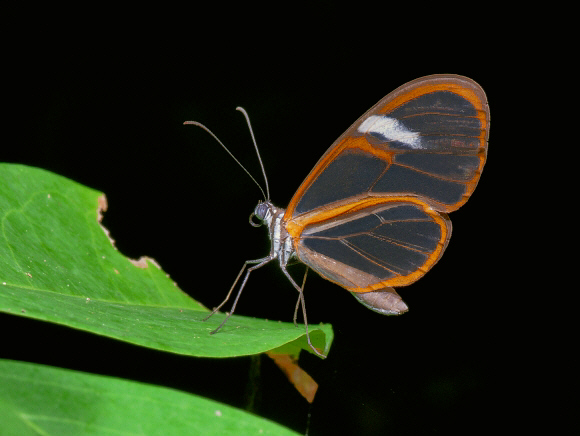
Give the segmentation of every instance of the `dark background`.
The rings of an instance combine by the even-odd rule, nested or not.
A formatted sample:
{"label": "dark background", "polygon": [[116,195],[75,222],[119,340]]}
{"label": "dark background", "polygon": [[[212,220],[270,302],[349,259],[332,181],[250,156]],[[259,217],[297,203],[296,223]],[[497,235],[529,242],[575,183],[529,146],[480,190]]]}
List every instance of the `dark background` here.
{"label": "dark background", "polygon": [[[261,183],[261,176],[245,121],[234,109],[239,105],[248,110],[269,179],[272,202],[285,208],[296,189],[328,146],[357,118],[391,90],[414,78],[435,73],[455,73],[473,78],[486,90],[491,110],[489,157],[478,188],[465,206],[451,214],[454,233],[443,259],[423,279],[400,292],[411,311],[398,318],[383,317],[366,309],[342,289],[311,273],[305,289],[310,323],[332,323],[336,338],[326,361],[302,352],[301,364],[321,385],[312,408],[300,397],[268,358],[261,357],[255,413],[308,434],[471,434],[474,429],[519,429],[534,417],[520,407],[530,387],[548,383],[547,379],[528,378],[526,351],[532,340],[518,298],[525,299],[526,288],[519,283],[513,256],[520,249],[511,186],[523,183],[514,170],[513,100],[523,93],[519,62],[527,60],[515,40],[489,41],[481,35],[485,23],[438,26],[415,42],[417,23],[380,26],[380,15],[337,10],[327,2],[286,23],[265,19],[260,28],[242,21],[232,28],[223,22],[209,22],[200,10],[174,11],[174,16],[191,16],[189,25],[175,24],[180,36],[167,32],[174,22],[153,17],[119,22],[109,16],[88,26],[84,18],[63,27],[52,22],[20,28],[5,54],[4,143],[1,160],[44,168],[106,193],[110,207],[103,220],[121,252],[131,257],[152,256],[182,289],[210,308],[220,302],[245,260],[264,256],[270,250],[266,231],[248,226],[248,217],[262,195],[248,177],[205,131],[181,123],[194,119],[209,126]],[[162,353],[54,325],[2,314],[0,320],[4,336],[0,356],[173,387],[240,407],[247,407],[251,358],[199,359]],[[291,321],[296,295],[274,263],[253,274],[236,313]]]}

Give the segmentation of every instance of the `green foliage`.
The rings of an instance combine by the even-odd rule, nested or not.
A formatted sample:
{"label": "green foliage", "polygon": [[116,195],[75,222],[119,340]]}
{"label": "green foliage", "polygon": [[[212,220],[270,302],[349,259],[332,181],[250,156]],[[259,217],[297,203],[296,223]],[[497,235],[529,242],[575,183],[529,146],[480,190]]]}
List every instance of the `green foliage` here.
{"label": "green foliage", "polygon": [[224,435],[228,434],[243,435],[296,435],[296,433],[269,421],[226,405],[174,390],[113,378],[31,364],[0,359],[0,435],[7,436],[123,435]]}
{"label": "green foliage", "polygon": [[[99,221],[106,202],[103,194],[50,172],[20,165],[0,164],[0,312],[51,322],[143,346],[169,352],[201,357],[231,357],[267,352],[298,354],[302,348],[311,351],[306,342],[304,327],[288,323],[233,316],[217,335],[209,334],[226,316],[218,313],[207,322],[202,321],[209,311],[184,292],[150,259],[130,260],[117,250]],[[271,423],[225,406],[167,389],[29,364],[0,361],[0,418],[2,435],[51,434],[291,434]],[[334,334],[330,325],[310,326],[312,343],[327,354]]]}
{"label": "green foliage", "polygon": [[[215,328],[225,315],[217,314],[206,322],[202,322],[208,310],[186,294],[151,260],[132,261],[117,251],[97,219],[105,199],[101,193],[46,171],[19,165],[1,164],[0,169],[0,311],[56,323],[144,346],[185,355],[209,357],[227,357],[255,354],[284,347],[284,351],[296,353],[302,348],[309,350],[304,337],[304,329],[287,323],[233,316],[219,334],[210,336],[209,332]],[[311,336],[315,346],[327,351],[333,337],[330,325],[311,326]]]}

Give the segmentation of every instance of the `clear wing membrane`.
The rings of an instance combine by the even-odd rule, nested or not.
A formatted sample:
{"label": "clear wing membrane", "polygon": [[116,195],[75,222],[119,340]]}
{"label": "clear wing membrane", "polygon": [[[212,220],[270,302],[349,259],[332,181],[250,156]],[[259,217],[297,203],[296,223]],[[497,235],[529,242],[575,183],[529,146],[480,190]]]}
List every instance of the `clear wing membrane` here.
{"label": "clear wing membrane", "polygon": [[384,203],[364,208],[353,213],[341,214],[338,218],[305,226],[296,249],[299,259],[314,269],[326,278],[350,290],[377,289],[387,286],[405,284],[407,280],[416,281],[417,270],[424,274],[439,257],[448,241],[450,230],[450,223],[437,213],[421,205],[409,202],[388,200]]}

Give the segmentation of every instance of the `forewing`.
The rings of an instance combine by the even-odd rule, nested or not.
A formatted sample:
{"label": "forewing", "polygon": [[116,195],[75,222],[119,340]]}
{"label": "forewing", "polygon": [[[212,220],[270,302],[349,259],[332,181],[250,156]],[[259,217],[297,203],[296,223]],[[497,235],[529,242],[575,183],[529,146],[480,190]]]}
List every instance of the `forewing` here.
{"label": "forewing", "polygon": [[368,197],[397,196],[403,195],[419,198],[439,211],[448,212],[455,210],[467,201],[478,181],[486,159],[489,124],[489,110],[485,94],[478,84],[468,78],[452,75],[435,75],[421,78],[406,84],[389,94],[360,118],[328,149],[302,184],[288,206],[285,216],[286,221]]}

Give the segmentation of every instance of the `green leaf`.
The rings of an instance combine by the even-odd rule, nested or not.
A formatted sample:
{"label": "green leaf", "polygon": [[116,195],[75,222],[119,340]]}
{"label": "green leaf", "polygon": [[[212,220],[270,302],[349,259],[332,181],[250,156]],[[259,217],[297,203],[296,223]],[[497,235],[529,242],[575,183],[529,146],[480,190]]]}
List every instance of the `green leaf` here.
{"label": "green leaf", "polygon": [[[150,259],[130,260],[117,251],[105,230],[100,224],[100,214],[106,207],[105,196],[99,192],[47,171],[20,165],[0,164],[0,311],[61,324],[148,347],[186,355],[212,357],[225,357],[255,354],[275,349],[295,354],[302,349],[310,350],[306,344],[304,328],[288,323],[233,316],[217,335],[209,335],[226,315],[216,314],[208,322],[202,322],[208,311],[185,293]],[[331,325],[310,326],[311,338],[316,347],[327,352],[333,337]]]}
{"label": "green leaf", "polygon": [[71,435],[121,435],[126,436],[151,435],[296,435],[297,433],[272,422],[226,405],[175,390],[108,377],[94,375],[40,365],[0,360],[0,432],[3,436],[52,435],[64,436]]}

